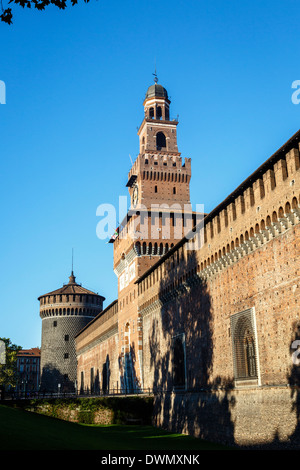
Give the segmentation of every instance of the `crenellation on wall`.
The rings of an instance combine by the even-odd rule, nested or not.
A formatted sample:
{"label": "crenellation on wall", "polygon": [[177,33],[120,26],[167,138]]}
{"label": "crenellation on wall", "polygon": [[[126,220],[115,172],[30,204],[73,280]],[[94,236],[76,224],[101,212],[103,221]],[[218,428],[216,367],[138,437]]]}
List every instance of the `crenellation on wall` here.
{"label": "crenellation on wall", "polygon": [[292,177],[294,173],[298,170],[300,166],[299,157],[299,150],[295,148],[291,149],[286,155],[287,172],[290,177]]}
{"label": "crenellation on wall", "polygon": [[257,204],[260,204],[265,195],[265,190],[264,186],[263,179],[259,178],[253,182],[253,185],[254,199]]}
{"label": "crenellation on wall", "polygon": [[252,186],[248,187],[244,190],[245,204],[245,208],[247,212],[253,205],[254,207],[255,202],[254,198],[254,194]]}
{"label": "crenellation on wall", "polygon": [[274,164],[274,169],[276,181],[277,184],[279,185],[286,180],[286,179],[288,175],[287,170],[287,166],[286,161],[285,159],[281,159]]}
{"label": "crenellation on wall", "polygon": [[220,231],[222,231],[228,227],[228,213],[226,208],[220,211]]}
{"label": "crenellation on wall", "polygon": [[236,198],[236,204],[235,202],[236,208],[236,213],[237,217],[242,216],[244,214],[245,210],[245,204],[244,195],[242,194]]}
{"label": "crenellation on wall", "polygon": [[275,189],[276,185],[275,176],[274,170],[270,169],[263,174],[263,180],[266,193],[268,194]]}
{"label": "crenellation on wall", "polygon": [[234,201],[229,204],[227,209],[229,222],[229,225],[232,226],[232,225],[236,219],[236,208],[235,201]]}

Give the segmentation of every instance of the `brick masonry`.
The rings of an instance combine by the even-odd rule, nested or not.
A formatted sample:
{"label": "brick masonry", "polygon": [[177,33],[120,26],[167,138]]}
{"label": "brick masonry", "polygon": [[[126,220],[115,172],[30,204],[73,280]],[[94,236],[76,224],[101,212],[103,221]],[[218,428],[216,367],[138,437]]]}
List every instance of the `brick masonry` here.
{"label": "brick masonry", "polygon": [[[128,352],[134,351],[132,365],[135,384],[142,388],[152,388],[155,393],[154,423],[174,431],[185,432],[211,440],[244,445],[297,445],[298,418],[298,365],[293,362],[293,341],[300,338],[299,280],[300,214],[299,131],[265,162],[209,214],[205,214],[203,230],[196,232],[192,243],[187,235],[177,240],[171,232],[169,239],[147,237],[138,247],[130,237],[117,239],[114,245],[114,269],[120,280],[127,267],[129,276],[127,284],[119,286],[113,336],[107,336],[108,324],[101,315],[77,337],[78,369],[85,363],[90,367],[109,354],[114,382],[122,383],[124,372],[122,360]],[[171,151],[152,150],[150,159],[147,148],[154,147],[153,133],[145,131],[151,125],[146,116],[140,129],[140,154],[129,174],[129,181],[139,181],[139,195],[148,210],[152,193],[156,201],[161,188],[162,202],[170,202],[178,166],[173,165],[180,155],[173,139]],[[189,203],[190,159],[184,168],[188,175],[180,180],[182,185],[181,191],[175,191],[181,204]],[[163,252],[153,252],[155,242],[169,247]],[[165,178],[164,158],[172,163]],[[159,170],[154,180],[155,159]],[[96,341],[92,340],[100,324]],[[148,178],[145,167],[150,162]],[[133,197],[133,186],[129,186],[129,192]],[[169,126],[170,133],[177,124]],[[130,270],[131,263],[135,263],[135,269]],[[147,249],[143,252],[143,242]]]}
{"label": "brick masonry", "polygon": [[[180,416],[184,415],[185,430],[202,436],[207,432],[209,420],[201,419],[203,428],[191,425],[197,415],[195,407],[190,411],[190,403],[198,399],[196,390],[205,389],[206,393],[203,403],[218,400],[228,420],[223,421],[222,433],[227,428],[227,440],[241,444],[268,443],[295,438],[294,433],[297,428],[297,401],[298,369],[292,361],[292,342],[298,337],[299,319],[299,252],[300,242],[299,207],[299,155],[297,148],[285,155],[289,163],[289,178],[280,172],[274,188],[258,194],[252,203],[259,211],[249,208],[221,226],[218,212],[211,221],[207,220],[204,246],[195,251],[188,250],[187,242],[178,244],[160,263],[145,274],[139,281],[139,297],[140,313],[143,319],[143,347],[144,385],[157,387],[173,393],[173,366],[171,341],[178,333],[185,336],[186,391],[193,392],[192,399],[186,395],[181,398]],[[255,319],[258,376],[251,381],[237,380],[234,376],[233,341],[231,327],[232,315],[253,308]],[[175,395],[174,401],[169,400],[167,405],[157,407],[157,422],[177,430],[179,408],[174,407],[178,400]],[[225,401],[228,405],[225,413],[223,399],[217,399],[214,389],[231,390]],[[216,430],[211,430],[211,437],[221,439]],[[282,162],[275,167],[286,168]],[[278,406],[271,405],[273,398]],[[230,202],[231,214],[234,202]]]}

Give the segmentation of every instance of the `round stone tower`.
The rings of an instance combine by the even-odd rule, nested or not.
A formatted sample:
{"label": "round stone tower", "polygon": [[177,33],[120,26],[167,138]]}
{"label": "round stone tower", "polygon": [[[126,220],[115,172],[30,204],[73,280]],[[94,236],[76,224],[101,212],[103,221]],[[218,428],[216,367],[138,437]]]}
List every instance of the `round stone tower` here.
{"label": "round stone tower", "polygon": [[84,288],[75,281],[75,277],[72,271],[68,284],[63,285],[61,288],[43,295],[38,298],[40,302],[40,315],[42,322],[41,363],[41,391],[62,392],[73,392],[76,386],[77,362],[75,344],[75,336],[96,316],[103,310],[103,302],[105,298],[98,294]]}

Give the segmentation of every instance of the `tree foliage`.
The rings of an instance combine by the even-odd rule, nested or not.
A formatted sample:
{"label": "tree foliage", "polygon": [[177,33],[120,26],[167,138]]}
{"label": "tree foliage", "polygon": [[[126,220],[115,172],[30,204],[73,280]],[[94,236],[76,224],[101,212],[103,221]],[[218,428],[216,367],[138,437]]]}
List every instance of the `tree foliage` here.
{"label": "tree foliage", "polygon": [[0,339],[5,345],[5,359],[4,363],[0,363],[0,387],[8,388],[9,386],[14,387],[16,384],[17,376],[16,372],[17,362],[17,353],[22,349],[21,347],[11,343],[10,339],[6,338],[0,338]]}
{"label": "tree foliage", "polygon": [[[49,5],[53,5],[60,9],[65,9],[67,6],[67,0],[8,0],[7,7],[3,6],[3,2],[4,0],[0,0],[0,10],[1,12],[0,16],[0,20],[10,25],[12,22],[13,15],[12,10],[8,5],[12,4],[21,6],[23,8],[34,8],[40,11],[45,10]],[[72,7],[78,3],[78,0],[70,0]],[[85,4],[89,2],[89,0],[84,0]]]}

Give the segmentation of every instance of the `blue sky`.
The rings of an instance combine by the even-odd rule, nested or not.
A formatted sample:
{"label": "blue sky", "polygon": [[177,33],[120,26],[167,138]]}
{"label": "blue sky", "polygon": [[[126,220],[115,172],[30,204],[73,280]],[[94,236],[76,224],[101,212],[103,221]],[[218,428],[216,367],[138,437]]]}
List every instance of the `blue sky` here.
{"label": "blue sky", "polygon": [[1,209],[1,296],[0,335],[25,348],[41,346],[41,322],[37,297],[66,283],[71,269],[71,254],[74,247],[74,270],[78,282],[106,297],[105,306],[117,297],[117,281],[113,271],[112,245],[96,238],[97,207],[104,202],[118,206],[119,196],[127,196],[126,182],[131,158],[135,159],[138,153],[137,129],[143,118],[143,100],[148,86],[152,84],[155,61],[159,82],[167,89],[171,99],[171,116],[179,115],[178,142],[182,157],[192,158],[191,202],[202,204],[208,213],[299,129],[300,106],[292,103],[292,82],[300,79],[298,36],[300,6],[297,0],[189,1],[92,1],[62,10],[51,7],[42,12],[13,7],[14,25],[0,24],[0,79],[6,83],[6,105],[0,105]]}

